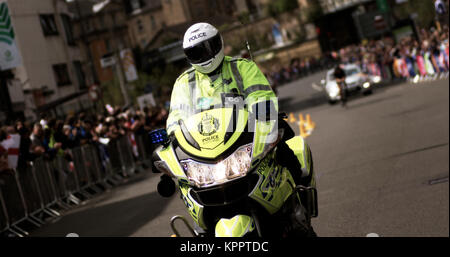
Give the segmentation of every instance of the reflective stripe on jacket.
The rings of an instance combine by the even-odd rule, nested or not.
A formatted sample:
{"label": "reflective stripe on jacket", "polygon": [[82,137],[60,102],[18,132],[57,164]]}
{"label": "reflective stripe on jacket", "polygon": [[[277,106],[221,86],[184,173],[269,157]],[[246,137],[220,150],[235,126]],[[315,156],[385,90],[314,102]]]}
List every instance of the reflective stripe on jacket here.
{"label": "reflective stripe on jacket", "polygon": [[174,85],[171,98],[169,115],[167,121],[167,131],[169,135],[178,123],[178,120],[189,116],[193,112],[206,107],[222,104],[222,95],[230,93],[241,95],[244,99],[246,104],[251,108],[256,103],[271,100],[274,104],[276,111],[278,111],[278,105],[276,96],[272,90],[267,79],[254,62],[246,59],[236,59],[226,56],[221,67],[222,71],[216,80],[212,82],[209,76],[196,71],[192,67],[179,76]]}

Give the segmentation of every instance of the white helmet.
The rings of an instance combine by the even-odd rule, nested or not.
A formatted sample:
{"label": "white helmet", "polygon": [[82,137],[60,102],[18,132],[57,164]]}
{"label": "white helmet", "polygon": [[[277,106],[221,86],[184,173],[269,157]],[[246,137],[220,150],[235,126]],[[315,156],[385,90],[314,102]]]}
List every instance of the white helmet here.
{"label": "white helmet", "polygon": [[224,53],[223,40],[218,30],[213,26],[207,23],[196,23],[189,28],[184,35],[183,46],[184,51],[188,60],[197,71],[207,74],[213,72],[220,65],[224,58]]}

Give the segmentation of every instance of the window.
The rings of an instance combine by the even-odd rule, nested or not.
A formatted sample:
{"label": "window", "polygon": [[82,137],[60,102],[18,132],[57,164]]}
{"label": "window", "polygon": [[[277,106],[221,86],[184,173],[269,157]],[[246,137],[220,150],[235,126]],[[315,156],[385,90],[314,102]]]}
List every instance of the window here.
{"label": "window", "polygon": [[257,11],[257,6],[255,4],[252,0],[248,0],[244,1],[246,2],[247,9],[248,9],[250,14],[254,14],[257,13],[258,9]]}
{"label": "window", "polygon": [[84,28],[87,34],[88,33],[93,32],[94,28],[92,24],[92,20],[89,18],[87,18],[83,23]]}
{"label": "window", "polygon": [[106,50],[108,53],[111,52],[112,52],[111,40],[107,38],[103,41],[105,42],[105,46]]}
{"label": "window", "polygon": [[116,37],[117,47],[118,49],[122,49],[125,48],[125,44],[126,46],[124,39],[121,37],[117,38]]}
{"label": "window", "polygon": [[99,17],[99,21],[100,29],[106,29],[105,16],[106,15],[100,15]]}
{"label": "window", "polygon": [[143,32],[144,28],[141,20],[139,18],[137,21],[138,32]]}
{"label": "window", "polygon": [[72,46],[76,45],[75,42],[75,40],[73,34],[73,28],[71,19],[68,15],[64,14],[62,14],[61,17],[65,31],[67,42],[68,44]]}
{"label": "window", "polygon": [[58,31],[55,21],[54,15],[50,14],[51,15],[41,15],[39,16],[42,29],[45,36],[57,35],[59,34]]}
{"label": "window", "polygon": [[351,76],[355,74],[358,74],[360,71],[356,68],[349,68],[351,69],[347,69],[345,70],[346,76]]}
{"label": "window", "polygon": [[131,7],[133,11],[141,8],[141,5],[140,0],[131,0]]}
{"label": "window", "polygon": [[156,24],[154,16],[152,16],[154,15],[150,16],[152,28],[154,29],[156,26]]}
{"label": "window", "polygon": [[86,87],[85,75],[82,68],[82,65],[80,61],[74,61],[73,63],[75,70],[79,86],[79,89],[85,89]]}
{"label": "window", "polygon": [[218,9],[218,5],[216,0],[212,0],[214,1],[210,1],[209,4],[210,4],[209,8],[213,10],[217,10]]}
{"label": "window", "polygon": [[58,86],[63,86],[70,85],[71,83],[70,77],[68,71],[67,65],[65,64],[55,64],[57,65],[53,65],[53,69],[55,78],[57,85]]}

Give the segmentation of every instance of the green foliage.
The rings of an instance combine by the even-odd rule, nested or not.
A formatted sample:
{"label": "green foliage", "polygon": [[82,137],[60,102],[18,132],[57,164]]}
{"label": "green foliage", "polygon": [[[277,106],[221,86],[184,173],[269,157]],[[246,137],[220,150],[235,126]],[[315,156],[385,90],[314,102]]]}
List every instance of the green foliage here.
{"label": "green foliage", "polygon": [[121,91],[120,86],[119,79],[115,76],[113,80],[107,82],[103,82],[101,85],[102,90],[103,94],[103,100],[105,104],[109,104],[115,106],[120,105],[120,106],[124,104],[124,100]]}
{"label": "green foliage", "polygon": [[296,43],[301,43],[305,41],[306,39],[306,33],[303,29],[299,31],[294,31],[293,42]]}
{"label": "green foliage", "polygon": [[142,72],[138,72],[139,79],[131,83],[134,89],[130,92],[130,96],[135,104],[137,103],[136,98],[144,94],[144,89],[149,82],[153,87],[153,94],[157,102],[161,98],[165,98],[169,96],[172,88],[175,81],[178,77],[183,71],[183,70],[173,65],[169,64],[164,67],[154,67],[150,74]]}
{"label": "green foliage", "polygon": [[321,6],[319,2],[317,1],[313,1],[309,6],[307,9],[307,20],[305,20],[309,23],[310,23],[314,22],[317,19],[323,15],[323,11]]}
{"label": "green foliage", "polygon": [[237,36],[232,38],[228,38],[227,42],[232,48],[230,56],[239,55],[242,50],[246,50],[246,41],[248,40],[252,53],[259,50],[268,48],[273,45],[273,42],[268,35],[270,35],[270,30],[266,33],[260,33],[248,30],[242,32]]}
{"label": "green foliage", "polygon": [[147,74],[142,72],[138,72],[138,80],[135,81],[131,83],[131,87],[129,91],[130,98],[131,98],[133,103],[137,103],[137,97],[144,94],[144,91],[146,86],[148,82],[151,82],[151,76]]}
{"label": "green foliage", "polygon": [[250,16],[249,12],[243,12],[239,14],[238,19],[240,23],[245,24],[249,23],[250,21]]}
{"label": "green foliage", "polygon": [[435,16],[435,13],[433,1],[413,0],[409,0],[407,3],[399,4],[394,6],[393,11],[398,19],[404,19],[408,18],[410,14],[414,13],[418,13],[418,26],[425,28],[428,28],[433,21]]}
{"label": "green foliage", "polygon": [[273,0],[275,1],[270,1],[267,8],[268,15],[273,16],[271,17],[276,17],[281,14],[285,12],[292,11],[298,8],[298,4],[297,0]]}
{"label": "green foliage", "polygon": [[180,40],[179,38],[171,37],[164,37],[161,44],[161,45],[165,46],[163,45],[168,45],[179,41]]}
{"label": "green foliage", "polygon": [[[182,70],[170,64],[163,68],[159,67],[155,67],[150,74],[143,72],[138,72],[138,80],[126,84],[126,86],[130,99],[133,104],[137,104],[137,97],[143,95],[145,88],[148,83],[152,84],[153,88],[153,94],[156,101],[161,98],[166,98],[170,96],[170,92],[177,77],[181,74]],[[124,104],[124,100],[120,88],[120,84],[117,76],[112,80],[101,84],[103,92],[103,99],[106,104],[110,104],[114,106],[120,106]]]}
{"label": "green foliage", "polygon": [[226,23],[223,24],[216,28],[220,31],[223,31],[228,29],[233,25]]}

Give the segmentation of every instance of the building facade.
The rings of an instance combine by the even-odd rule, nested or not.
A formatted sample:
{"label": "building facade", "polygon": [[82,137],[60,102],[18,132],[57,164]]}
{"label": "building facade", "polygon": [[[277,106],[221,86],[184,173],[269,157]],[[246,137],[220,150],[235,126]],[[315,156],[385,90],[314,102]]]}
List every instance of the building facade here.
{"label": "building facade", "polygon": [[177,33],[181,30],[185,29],[191,24],[195,22],[204,21],[217,22],[220,26],[225,21],[237,21],[237,17],[241,14],[248,14],[255,18],[263,16],[263,9],[269,0],[124,0],[128,10],[128,26],[133,46],[145,49],[158,47],[165,44],[167,40],[161,40],[155,44],[155,37],[159,36],[163,31],[170,34]]}
{"label": "building facade", "polygon": [[[8,82],[19,86],[23,92],[23,104],[16,104],[12,111],[16,113],[23,113],[26,119],[34,119],[42,113],[51,110],[56,114],[78,111],[84,105],[89,104],[87,97],[81,94],[87,90],[86,78],[81,63],[83,63],[81,52],[74,39],[71,15],[64,0],[43,0],[37,1],[16,0],[7,2],[16,36],[16,41],[22,60],[22,65],[11,70],[13,77]],[[17,99],[10,100],[17,103]]]}
{"label": "building facade", "polygon": [[92,1],[86,0],[73,0],[69,5],[69,9],[74,17],[74,35],[76,43],[81,50],[83,57],[86,61],[83,66],[90,79],[89,84],[100,84],[114,79],[115,72],[113,67],[103,67],[101,63],[101,59],[106,56],[111,54],[116,51],[132,47],[128,27],[128,18],[123,1],[99,1],[99,3],[104,3],[104,5],[95,5]]}
{"label": "building facade", "polygon": [[371,1],[373,0],[319,0],[320,6],[321,4],[322,9],[325,14],[330,13],[336,12],[353,6],[366,3]]}
{"label": "building facade", "polygon": [[138,47],[144,49],[166,25],[166,21],[163,10],[162,1],[158,0],[139,0],[133,1],[133,0],[128,2],[128,6],[127,11],[128,15],[128,19],[127,23],[130,36],[131,43],[133,47]]}

